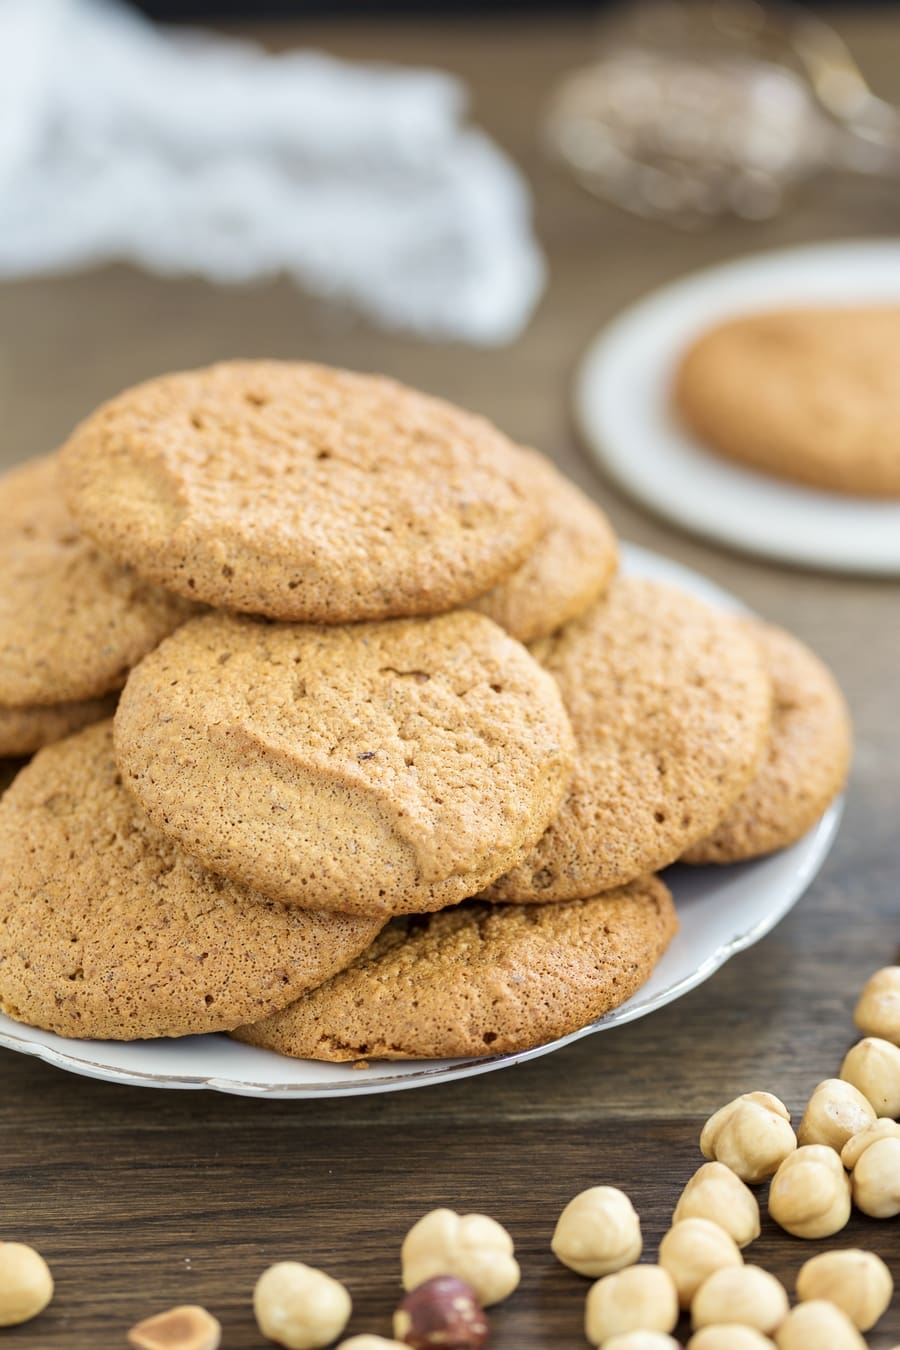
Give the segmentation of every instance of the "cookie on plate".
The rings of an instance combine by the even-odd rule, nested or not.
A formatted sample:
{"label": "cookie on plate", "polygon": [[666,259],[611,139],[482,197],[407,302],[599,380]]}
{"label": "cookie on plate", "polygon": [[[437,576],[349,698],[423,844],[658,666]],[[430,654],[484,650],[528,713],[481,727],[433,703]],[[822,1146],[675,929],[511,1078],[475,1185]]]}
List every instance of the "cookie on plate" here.
{"label": "cookie on plate", "polygon": [[556,684],[521,645],[483,616],[464,610],[433,617],[344,626],[286,625],[217,614],[191,620],[131,672],[115,721],[117,756],[127,784],[154,822],[208,867],[287,903],[359,913],[386,914],[436,909],[465,899],[525,856],[555,814],[567,787],[573,760],[572,734]]}
{"label": "cookie on plate", "polygon": [[304,990],[330,977],[368,946],[381,926],[378,920],[306,911],[278,904],[207,872],[148,822],[123,787],[113,757],[111,724],[106,722],[43,750],[20,774],[0,802],[0,1009],[17,1020],[70,1037],[125,1040],[226,1030],[286,1006]]}
{"label": "cookie on plate", "polygon": [[[49,455],[22,465],[0,478],[0,726],[4,719],[3,709],[22,709],[92,700],[121,686],[129,669],[193,611],[188,603],[140,580],[136,574],[100,554],[92,543],[81,536],[64,503],[58,455]],[[68,730],[72,730],[71,714],[60,714]]]}
{"label": "cookie on plate", "polygon": [[111,694],[101,698],[53,705],[22,707],[0,707],[0,756],[11,757],[26,756],[90,724],[112,716],[116,706],[116,696]]}
{"label": "cookie on plate", "polygon": [[795,637],[775,626],[748,619],[746,626],[760,644],[768,666],[774,690],[773,720],[765,753],[755,777],[712,834],[685,852],[684,861],[696,863],[729,863],[767,854],[797,841],[812,827],[844,786],[851,750],[851,726],[844,699],[830,672],[813,652]]}
{"label": "cookie on plate", "polygon": [[456,607],[491,588],[524,561],[544,526],[544,511],[519,450],[486,420],[386,379],[301,363],[247,360],[161,377],[127,391],[100,408],[77,429],[63,451],[70,503],[81,526],[102,548],[152,582],[215,606],[282,619],[331,623],[437,612]]}
{"label": "cookie on plate", "polygon": [[549,461],[535,452],[528,452],[530,488],[543,500],[548,520],[544,531],[527,560],[502,583],[467,606],[487,615],[518,640],[527,643],[556,631],[606,593],[618,566],[617,539],[604,513],[577,486],[559,473]]}
{"label": "cookie on plate", "polygon": [[620,1005],[645,982],[678,928],[670,893],[657,877],[647,877],[601,896],[552,906],[492,906],[475,900],[441,913],[394,920],[351,966],[277,1015],[233,1033],[240,1040],[293,1057],[325,1060],[451,1058],[518,1052],[572,1033]]}
{"label": "cookie on plate", "polygon": [[894,354],[900,341],[900,306],[856,308],[806,308],[753,314],[720,324],[700,337],[683,357],[675,379],[674,402],[685,422],[709,447],[752,468],[804,484],[846,494],[891,498],[900,497],[900,387]]}
{"label": "cookie on plate", "polygon": [[758,645],[736,620],[669,586],[634,578],[619,578],[607,598],[553,636],[535,645],[534,652],[558,683],[576,735],[576,761],[569,792],[559,812],[529,857],[484,892],[493,900],[513,902],[558,901],[593,895],[670,864],[697,840],[707,836],[749,783],[760,759],[771,719],[771,686]]}

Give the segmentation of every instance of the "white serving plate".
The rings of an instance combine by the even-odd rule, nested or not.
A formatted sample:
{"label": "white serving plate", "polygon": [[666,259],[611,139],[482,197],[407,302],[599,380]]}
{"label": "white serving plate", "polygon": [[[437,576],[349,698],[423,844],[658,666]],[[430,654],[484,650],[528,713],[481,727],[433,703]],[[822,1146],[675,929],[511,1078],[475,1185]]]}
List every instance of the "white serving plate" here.
{"label": "white serving plate", "polygon": [[858,499],[790,484],[718,458],[689,435],[673,417],[670,404],[671,380],[681,352],[704,330],[723,319],[753,311],[787,306],[900,302],[900,239],[828,243],[757,255],[697,273],[653,293],[617,317],[589,347],[576,378],[576,415],[588,446],[608,474],[626,492],[654,512],[699,535],[738,550],[800,566],[871,575],[900,575],[900,502]]}
{"label": "white serving plate", "polygon": [[[666,876],[675,897],[682,928],[648,982],[620,1008],[579,1031],[527,1052],[479,1059],[397,1063],[374,1062],[366,1069],[288,1059],[217,1035],[131,1043],[69,1040],[24,1026],[0,1013],[0,1044],[83,1076],[141,1086],[188,1089],[207,1088],[228,1093],[257,1097],[304,1098],[385,1092],[453,1080],[521,1063],[593,1033],[608,1030],[659,1009],[709,978],[730,956],[759,940],[787,913],[818,872],[832,844],[840,818],[840,804],[835,804],[803,841],[769,858],[725,868],[672,867]],[[625,570],[671,582],[729,610],[742,608],[735,599],[702,576],[660,556],[632,546],[623,547]]]}

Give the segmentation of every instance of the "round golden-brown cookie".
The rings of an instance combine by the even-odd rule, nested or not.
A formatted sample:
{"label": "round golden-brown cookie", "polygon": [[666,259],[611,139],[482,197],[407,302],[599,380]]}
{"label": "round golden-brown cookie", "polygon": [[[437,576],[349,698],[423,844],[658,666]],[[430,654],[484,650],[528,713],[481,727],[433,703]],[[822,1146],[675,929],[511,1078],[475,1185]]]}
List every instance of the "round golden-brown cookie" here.
{"label": "round golden-brown cookie", "polygon": [[117,755],[127,783],[155,823],[209,867],[288,903],[360,913],[420,912],[459,902],[524,856],[555,814],[569,781],[574,750],[558,688],[526,650],[485,617],[464,610],[430,618],[328,627],[277,624],[216,614],[194,620],[168,639],[129,676],[115,722]]}
{"label": "round golden-brown cookie", "polygon": [[900,497],[900,381],[897,377],[895,353],[900,340],[900,306],[887,307],[800,309],[756,314],[723,323],[701,336],[683,357],[675,379],[674,400],[681,415],[695,433],[713,449],[763,472],[836,492],[877,497]]}
{"label": "round golden-brown cookie", "polygon": [[657,877],[646,877],[602,896],[551,906],[493,906],[476,900],[436,914],[394,920],[350,967],[278,1014],[234,1033],[240,1040],[293,1057],[325,1060],[451,1058],[516,1052],[567,1035],[617,1007],[644,983],[678,928],[670,892]]}
{"label": "round golden-brown cookie", "polygon": [[26,756],[90,724],[112,716],[116,706],[116,696],[112,694],[101,698],[55,705],[23,707],[0,707],[0,755],[17,757]]}
{"label": "round golden-brown cookie", "polygon": [[58,455],[49,455],[25,464],[2,477],[0,488],[0,706],[26,708],[91,700],[121,685],[129,668],[188,616],[193,608],[182,600],[140,580],[134,572],[101,555],[91,543],[80,535],[64,503]]}
{"label": "round golden-brown cookie", "polygon": [[556,631],[606,593],[617,567],[618,555],[616,536],[602,510],[540,454],[529,453],[529,486],[544,504],[548,520],[543,534],[524,563],[493,590],[471,602],[469,607],[487,615],[518,640],[527,643]]}
{"label": "round golden-brown cookie", "polygon": [[102,548],[152,581],[215,606],[283,619],[331,623],[446,611],[489,589],[521,563],[544,528],[543,506],[529,487],[520,451],[485,420],[381,377],[367,376],[304,363],[245,361],[160,377],[128,391],[103,406],[78,428],[62,452],[71,506],[81,526]]}
{"label": "round golden-brown cookie", "polygon": [[695,863],[729,863],[769,853],[797,841],[812,827],[844,785],[850,757],[851,733],[849,717],[842,694],[829,671],[809,648],[782,629],[750,619],[745,624],[761,646],[769,671],[774,691],[773,718],[765,752],[755,777],[712,834],[687,850],[683,861]]}
{"label": "round golden-brown cookie", "polygon": [[575,733],[577,752],[571,787],[561,810],[528,858],[485,891],[491,899],[514,902],[557,901],[592,895],[667,865],[714,828],[752,778],[762,751],[771,717],[771,687],[758,646],[734,619],[669,586],[633,578],[619,578],[606,599],[552,637],[536,644],[535,653],[558,683]]}
{"label": "round golden-brown cookie", "polygon": [[108,721],[41,751],[0,800],[0,1008],[15,1019],[71,1037],[133,1039],[225,1030],[284,1007],[306,989],[330,977],[368,946],[380,928],[378,920],[309,912],[275,903],[207,872],[149,824],[122,785],[113,757],[111,725]]}

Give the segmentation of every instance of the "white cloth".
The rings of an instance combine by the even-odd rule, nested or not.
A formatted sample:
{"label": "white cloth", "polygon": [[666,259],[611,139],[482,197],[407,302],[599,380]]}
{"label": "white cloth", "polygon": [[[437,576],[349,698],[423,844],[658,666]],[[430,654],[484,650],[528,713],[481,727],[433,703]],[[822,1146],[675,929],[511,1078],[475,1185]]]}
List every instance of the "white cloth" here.
{"label": "white cloth", "polygon": [[10,277],[72,269],[111,259],[126,259],[163,274],[197,273],[217,282],[242,282],[285,270],[312,293],[350,301],[384,326],[484,343],[508,342],[525,325],[543,285],[543,262],[531,232],[529,194],[516,168],[483,133],[465,125],[465,92],[456,80],[438,71],[343,63],[320,53],[301,51],[272,55],[249,43],[195,30],[161,30],[115,0],[0,0],[0,275]]}

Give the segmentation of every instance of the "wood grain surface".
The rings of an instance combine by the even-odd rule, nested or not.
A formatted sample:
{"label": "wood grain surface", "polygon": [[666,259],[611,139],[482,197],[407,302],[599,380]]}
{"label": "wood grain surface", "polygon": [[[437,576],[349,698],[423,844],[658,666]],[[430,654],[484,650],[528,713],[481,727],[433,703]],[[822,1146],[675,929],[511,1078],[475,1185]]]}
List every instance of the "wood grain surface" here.
{"label": "wood grain surface", "polygon": [[[57,1280],[57,1300],[39,1322],[0,1333],[1,1350],[123,1347],[128,1326],[173,1302],[201,1302],[223,1320],[227,1350],[261,1345],[248,1300],[264,1264],[283,1257],[306,1260],[347,1281],[356,1304],[351,1329],[386,1334],[398,1291],[398,1246],[409,1224],[433,1205],[488,1211],[511,1228],[525,1272],[520,1292],[493,1314],[497,1349],[583,1346],[582,1312],[587,1283],[556,1265],[548,1248],[556,1216],[572,1193],[596,1182],[623,1185],[642,1214],[648,1255],[653,1256],[681,1186],[700,1161],[696,1140],[706,1115],[742,1090],[770,1088],[799,1113],[816,1081],[834,1074],[854,1037],[851,1014],[857,991],[870,971],[897,958],[900,930],[898,586],[786,571],[702,546],[645,517],[604,485],[573,437],[567,398],[573,366],[590,336],[625,303],[690,269],[753,250],[806,240],[895,233],[900,225],[900,197],[892,184],[834,179],[809,186],[786,215],[767,225],[724,224],[709,233],[681,234],[619,214],[584,195],[542,157],[537,136],[541,109],[552,80],[590,54],[595,34],[587,18],[315,26],[268,30],[267,41],[304,41],[345,55],[434,63],[458,71],[471,85],[475,116],[518,157],[532,180],[551,275],[547,294],[528,332],[511,348],[487,351],[386,336],[350,315],[311,301],[284,282],[223,291],[195,281],[164,282],[120,266],[62,279],[5,284],[0,292],[0,459],[11,463],[54,446],[100,399],[151,373],[234,355],[298,356],[385,371],[488,413],[513,435],[544,448],[605,505],[621,534],[700,569],[815,646],[838,672],[856,717],[857,749],[845,820],[834,855],[795,911],[773,934],[683,1000],[652,1017],[520,1068],[447,1086],[343,1101],[268,1102],[201,1093],[129,1089],[71,1077],[18,1055],[0,1051],[0,1236],[34,1242],[51,1261]],[[749,1255],[790,1283],[803,1259],[826,1246],[858,1244],[878,1250],[900,1278],[900,1223],[855,1219],[837,1241],[804,1245],[769,1225]],[[900,99],[900,14],[847,8],[836,16],[880,90]],[[885,1348],[900,1342],[900,1295],[870,1343]]]}

